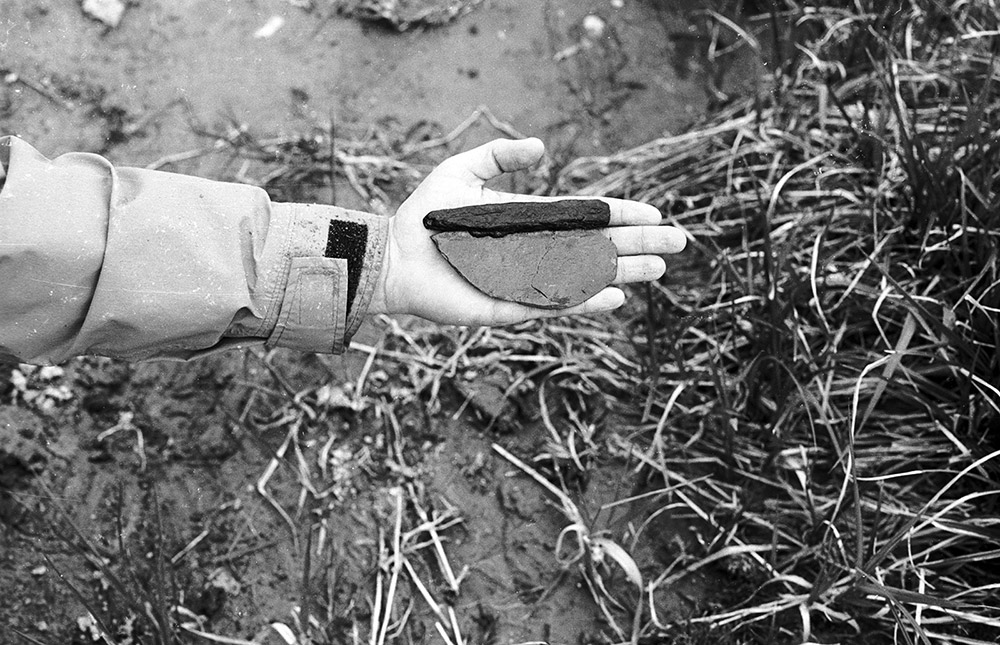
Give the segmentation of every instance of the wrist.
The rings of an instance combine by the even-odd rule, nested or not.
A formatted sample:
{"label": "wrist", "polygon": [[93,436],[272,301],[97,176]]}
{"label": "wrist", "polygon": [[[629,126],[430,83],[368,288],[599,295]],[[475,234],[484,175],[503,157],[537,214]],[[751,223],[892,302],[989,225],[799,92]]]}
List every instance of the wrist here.
{"label": "wrist", "polygon": [[392,257],[394,253],[394,247],[392,231],[393,227],[393,219],[389,218],[384,251],[381,256],[381,260],[377,275],[374,280],[374,286],[370,302],[366,313],[370,316],[395,313],[389,305],[389,294],[388,281]]}

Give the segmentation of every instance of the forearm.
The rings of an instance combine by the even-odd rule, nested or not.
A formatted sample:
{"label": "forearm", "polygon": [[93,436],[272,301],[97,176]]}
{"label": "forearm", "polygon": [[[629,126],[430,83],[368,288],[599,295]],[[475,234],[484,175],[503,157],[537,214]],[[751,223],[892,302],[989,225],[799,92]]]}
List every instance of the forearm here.
{"label": "forearm", "polygon": [[385,219],[332,207],[271,203],[262,190],[179,175],[113,166],[97,155],[67,154],[50,162],[18,138],[0,139],[0,159],[7,175],[0,197],[0,351],[34,362],[56,362],[78,354],[98,354],[136,360],[157,357],[188,358],[234,345],[267,343],[311,351],[338,352],[360,323],[381,267],[386,227]]}

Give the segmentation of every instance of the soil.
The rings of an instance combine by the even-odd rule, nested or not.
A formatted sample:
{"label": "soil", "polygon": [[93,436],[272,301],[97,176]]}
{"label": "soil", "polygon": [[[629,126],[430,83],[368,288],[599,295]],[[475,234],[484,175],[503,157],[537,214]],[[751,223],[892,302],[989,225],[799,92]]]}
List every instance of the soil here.
{"label": "soil", "polygon": [[[441,531],[454,574],[465,571],[457,594],[427,547],[413,553],[432,595],[453,608],[469,643],[596,642],[610,629],[573,555],[572,534],[554,551],[568,522],[542,487],[491,450],[495,442],[526,459],[546,451],[546,432],[531,406],[514,414],[500,395],[510,379],[457,381],[429,401],[426,388],[415,385],[405,365],[370,371],[363,351],[333,358],[278,352],[238,353],[193,362],[128,364],[96,358],[74,360],[60,369],[0,366],[0,643],[92,643],[97,633],[87,614],[101,618],[119,642],[154,642],[169,613],[193,629],[237,639],[281,642],[273,621],[320,642],[347,643],[367,638],[379,572],[390,570],[379,543],[392,540],[397,495],[405,495],[411,517],[419,504],[464,521]],[[262,138],[294,134],[333,121],[339,136],[381,129],[426,127],[448,133],[481,105],[521,133],[543,137],[554,159],[616,150],[686,126],[723,90],[739,90],[694,54],[698,19],[665,10],[655,1],[487,0],[449,26],[403,32],[341,16],[324,4],[269,0],[146,0],[129,2],[122,22],[113,29],[87,17],[73,3],[3,0],[0,36],[0,133],[21,135],[49,157],[70,150],[98,152],[119,163],[229,179],[239,176],[230,156],[177,154],[210,145],[213,135],[237,128]],[[648,520],[647,529],[632,545],[643,569],[660,571],[691,530],[653,517],[644,502],[602,506],[660,485],[611,455],[592,459],[584,479],[566,484],[594,530],[623,541]],[[664,620],[697,610],[712,579],[693,577],[658,601]],[[398,640],[441,643],[428,605],[414,592],[408,624]],[[451,144],[456,151],[498,135],[488,124],[478,123]],[[604,576],[618,597],[629,596],[627,576],[610,565]],[[607,36],[590,44],[583,19],[600,15]],[[362,198],[342,188],[337,201],[348,207],[366,207]],[[369,325],[358,338],[378,343],[386,328]],[[257,34],[275,16],[282,26],[266,38]],[[599,427],[628,423],[628,414],[604,418]],[[181,630],[180,642],[208,642]],[[351,388],[367,376],[364,397]]]}

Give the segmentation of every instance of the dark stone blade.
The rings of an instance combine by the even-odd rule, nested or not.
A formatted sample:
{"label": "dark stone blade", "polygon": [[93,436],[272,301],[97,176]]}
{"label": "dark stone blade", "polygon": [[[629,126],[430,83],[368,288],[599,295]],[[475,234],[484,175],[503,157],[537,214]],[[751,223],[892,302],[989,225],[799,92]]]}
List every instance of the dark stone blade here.
{"label": "dark stone blade", "polygon": [[442,232],[431,236],[439,250],[456,270],[475,287],[489,296],[541,308],[563,308],[582,303],[613,282],[617,272],[617,249],[604,232],[596,230],[572,230],[516,233],[496,238],[477,237],[468,232]]}
{"label": "dark stone blade", "polygon": [[548,230],[571,230],[604,228],[610,224],[610,209],[607,203],[599,200],[588,199],[584,200],[562,200],[551,202],[516,202],[483,204],[451,209],[436,210],[427,214],[423,220],[425,228],[438,231],[467,231],[474,235],[495,237],[507,234]]}

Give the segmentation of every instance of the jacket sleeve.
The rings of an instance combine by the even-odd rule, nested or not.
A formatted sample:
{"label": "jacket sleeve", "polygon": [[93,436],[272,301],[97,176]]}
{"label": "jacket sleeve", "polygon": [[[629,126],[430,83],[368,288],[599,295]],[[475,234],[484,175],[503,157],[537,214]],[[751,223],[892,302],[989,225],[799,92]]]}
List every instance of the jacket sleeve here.
{"label": "jacket sleeve", "polygon": [[69,153],[50,161],[17,137],[0,137],[0,356],[36,363],[59,362],[74,356],[94,354],[133,360],[156,358],[191,358],[234,346],[260,344],[339,354],[362,321],[381,269],[388,219],[329,206],[271,203],[262,189],[161,172],[115,167],[97,154]]}

